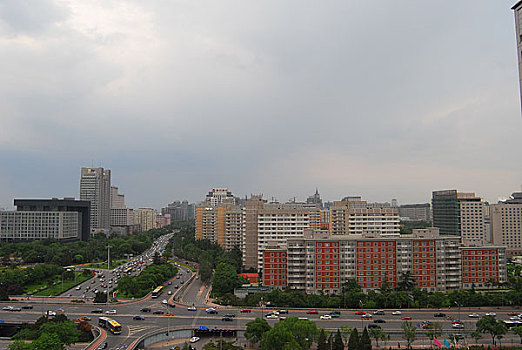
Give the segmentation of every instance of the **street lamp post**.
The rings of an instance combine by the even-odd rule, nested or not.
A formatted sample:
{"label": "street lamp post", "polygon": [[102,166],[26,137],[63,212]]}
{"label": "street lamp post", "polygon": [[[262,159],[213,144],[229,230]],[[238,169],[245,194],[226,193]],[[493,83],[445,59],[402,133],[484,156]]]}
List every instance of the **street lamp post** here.
{"label": "street lamp post", "polygon": [[[107,250],[107,278],[109,277],[110,269],[110,250],[111,246],[109,245],[106,246]],[[106,302],[108,308],[109,300],[109,283],[106,284],[107,297]]]}
{"label": "street lamp post", "polygon": [[362,311],[363,313],[363,304],[362,300],[359,300],[360,305],[361,309],[361,332],[364,330],[364,326],[363,322],[364,320],[362,316],[363,316]]}

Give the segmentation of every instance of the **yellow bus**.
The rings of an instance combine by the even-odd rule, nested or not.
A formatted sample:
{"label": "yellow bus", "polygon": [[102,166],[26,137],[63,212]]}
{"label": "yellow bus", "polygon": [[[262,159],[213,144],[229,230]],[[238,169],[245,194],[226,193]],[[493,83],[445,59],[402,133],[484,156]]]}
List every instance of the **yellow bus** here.
{"label": "yellow bus", "polygon": [[121,328],[122,330],[121,324],[114,320],[106,317],[99,317],[99,323],[98,321],[99,326],[106,329],[115,335],[121,334]]}
{"label": "yellow bus", "polygon": [[160,295],[161,295],[162,292],[164,287],[162,286],[158,286],[157,288],[152,291],[152,298],[156,298]]}

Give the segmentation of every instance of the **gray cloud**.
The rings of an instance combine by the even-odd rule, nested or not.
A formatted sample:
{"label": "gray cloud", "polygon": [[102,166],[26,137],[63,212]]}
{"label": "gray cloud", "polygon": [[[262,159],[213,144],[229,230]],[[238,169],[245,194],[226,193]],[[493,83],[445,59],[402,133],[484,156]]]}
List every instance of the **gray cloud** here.
{"label": "gray cloud", "polygon": [[283,200],[296,196],[302,199],[318,186],[327,199],[336,199],[354,192],[377,201],[398,197],[402,202],[428,201],[432,189],[448,187],[474,191],[493,200],[519,188],[522,166],[511,160],[519,158],[521,124],[513,18],[508,4],[470,1],[429,4],[417,1],[394,2],[324,1],[255,2],[73,1],[40,1],[36,7],[22,1],[4,1],[0,7],[0,46],[2,83],[0,105],[0,206],[9,206],[13,197],[73,195],[77,191],[79,168],[94,160],[113,170],[114,180],[132,204],[158,207],[174,199],[199,200],[211,186],[229,186],[238,196],[260,191]]}

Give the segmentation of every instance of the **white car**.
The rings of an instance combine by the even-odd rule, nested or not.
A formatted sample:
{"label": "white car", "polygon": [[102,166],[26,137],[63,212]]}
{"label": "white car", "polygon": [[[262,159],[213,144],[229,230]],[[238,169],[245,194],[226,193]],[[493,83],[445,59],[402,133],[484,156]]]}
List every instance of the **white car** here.
{"label": "white car", "polygon": [[464,327],[464,325],[460,323],[453,323],[452,326],[454,329],[463,329]]}
{"label": "white car", "polygon": [[197,311],[197,308],[195,306],[191,306],[186,309],[189,311]]}
{"label": "white car", "polygon": [[471,318],[479,318],[480,316],[480,315],[476,313],[471,313],[473,314],[469,314],[468,317]]}
{"label": "white car", "polygon": [[271,315],[267,315],[266,318],[269,319],[277,319],[278,317],[278,316],[274,314],[269,314]]}
{"label": "white car", "polygon": [[522,319],[518,316],[512,316],[508,319],[515,321],[519,321]]}
{"label": "white car", "polygon": [[496,316],[496,313],[494,312],[489,312],[484,315],[486,316]]}
{"label": "white car", "polygon": [[392,311],[392,315],[402,315],[402,312],[398,310],[393,312]]}
{"label": "white car", "polygon": [[9,311],[13,309],[13,306],[6,306],[1,309],[4,311]]}
{"label": "white car", "polygon": [[115,314],[118,312],[115,310],[108,310],[104,313],[109,314]]}
{"label": "white car", "polygon": [[168,304],[168,301],[164,299],[163,301],[162,299],[162,304]]}
{"label": "white car", "polygon": [[322,320],[330,320],[332,318],[330,314],[329,316],[328,314],[326,315],[321,315],[320,318]]}
{"label": "white car", "polygon": [[45,313],[49,316],[56,316],[56,312],[52,311],[53,310],[49,310]]}
{"label": "white car", "polygon": [[200,338],[198,337],[193,337],[189,339],[190,343],[194,343],[200,340]]}
{"label": "white car", "polygon": [[78,286],[74,289],[79,290],[82,288],[79,286]]}

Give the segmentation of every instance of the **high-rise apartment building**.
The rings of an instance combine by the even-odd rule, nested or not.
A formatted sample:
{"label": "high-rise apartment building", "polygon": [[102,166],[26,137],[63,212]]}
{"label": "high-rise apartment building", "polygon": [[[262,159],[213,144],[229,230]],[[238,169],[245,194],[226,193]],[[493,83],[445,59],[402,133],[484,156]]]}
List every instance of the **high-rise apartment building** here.
{"label": "high-rise apartment building", "polygon": [[100,167],[98,168],[81,168],[80,189],[80,200],[85,200],[91,202],[91,229],[92,231],[109,229],[110,225],[111,184],[111,170]]}
{"label": "high-rise apartment building", "polygon": [[280,288],[287,287],[317,294],[322,293],[335,294],[340,292],[344,282],[354,280],[366,291],[379,289],[385,281],[392,287],[396,287],[405,272],[412,275],[417,286],[430,292],[455,290],[462,288],[470,288],[472,284],[480,288],[487,288],[493,282],[503,283],[507,280],[504,248],[496,246],[469,247],[463,246],[459,236],[440,236],[436,228],[419,230],[414,230],[413,234],[397,236],[379,236],[375,232],[356,235],[330,236],[321,232],[306,231],[302,238],[289,238],[286,244],[268,246],[264,253],[263,281],[265,285]]}
{"label": "high-rise apartment building", "polygon": [[221,204],[216,206],[206,205],[204,202],[196,208],[196,222],[195,235],[196,239],[207,239],[218,244],[224,249],[229,250],[235,247],[241,248],[241,240],[243,235],[245,224],[245,218],[244,209],[236,205],[229,205]]}
{"label": "high-rise apartment building", "polygon": [[171,220],[177,221],[178,220],[188,220],[192,218],[189,214],[189,205],[188,201],[185,200],[181,202],[179,201],[175,201],[167,205],[167,207],[161,209],[161,213],[165,215],[165,214],[169,214],[171,216]]}
{"label": "high-rise apartment building", "polygon": [[400,234],[400,221],[398,212],[398,208],[391,207],[389,204],[375,203],[368,203],[359,197],[348,197],[341,201],[336,201],[330,208],[330,235],[336,235],[359,234],[366,232],[378,232],[379,234],[392,236]]}
{"label": "high-rise apartment building", "polygon": [[135,224],[139,225],[142,232],[145,231],[151,230],[151,229],[155,228],[156,222],[156,212],[154,209],[148,208],[140,208],[136,210],[134,210],[134,224]]}
{"label": "high-rise apartment building", "polygon": [[226,188],[214,188],[206,195],[205,200],[205,205],[216,206],[219,204],[237,204],[237,200],[230,191]]}
{"label": "high-rise apartment building", "polygon": [[510,199],[498,203],[490,205],[490,223],[492,240],[493,244],[498,245],[506,246],[506,254],[510,257],[517,255],[522,255],[522,192],[515,192]]}
{"label": "high-rise apartment building", "polygon": [[463,193],[456,190],[443,190],[441,191],[434,191],[432,195],[433,217],[433,226],[439,228],[441,235],[458,235],[467,244],[474,244],[479,245],[486,242],[485,212],[484,203],[480,197],[476,197],[474,193]]}
{"label": "high-rise apartment building", "polygon": [[119,193],[119,189],[115,186],[111,186],[111,194],[110,225],[113,231],[114,232],[118,232],[122,234],[128,234],[134,232],[134,212],[132,208],[127,208],[125,202],[125,196]]}

